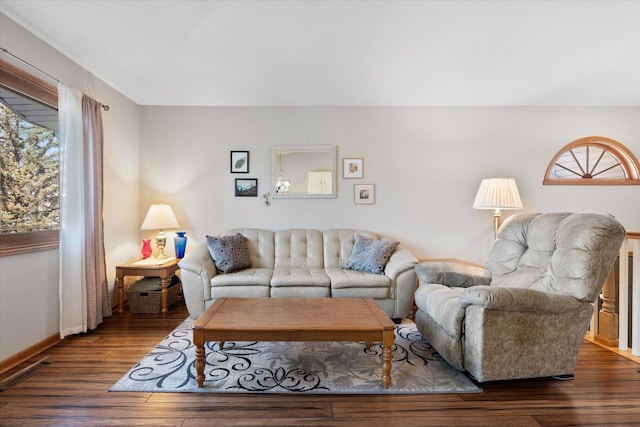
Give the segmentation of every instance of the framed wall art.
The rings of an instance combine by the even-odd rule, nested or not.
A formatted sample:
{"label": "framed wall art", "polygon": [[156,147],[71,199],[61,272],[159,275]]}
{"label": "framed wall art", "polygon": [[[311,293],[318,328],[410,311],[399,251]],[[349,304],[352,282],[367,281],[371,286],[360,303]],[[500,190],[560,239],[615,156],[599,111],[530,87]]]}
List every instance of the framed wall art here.
{"label": "framed wall art", "polygon": [[235,178],[235,197],[257,197],[258,193],[258,179],[248,178],[250,179]]}
{"label": "framed wall art", "polygon": [[363,178],[363,158],[343,158],[343,178],[349,179],[352,178]]}
{"label": "framed wall art", "polygon": [[249,173],[249,151],[230,151],[230,173]]}
{"label": "framed wall art", "polygon": [[354,187],[354,200],[355,204],[375,204],[375,184],[355,184]]}

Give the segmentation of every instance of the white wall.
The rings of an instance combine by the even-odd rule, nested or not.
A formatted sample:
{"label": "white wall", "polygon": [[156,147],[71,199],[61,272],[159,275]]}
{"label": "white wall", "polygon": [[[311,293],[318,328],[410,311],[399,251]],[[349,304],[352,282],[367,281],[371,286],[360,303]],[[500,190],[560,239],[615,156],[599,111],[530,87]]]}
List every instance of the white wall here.
{"label": "white wall", "polygon": [[[640,186],[543,186],[542,182],[547,166],[555,154],[567,143],[586,136],[599,135],[616,139],[640,157],[640,108],[445,107],[367,108],[298,108],[143,107],[141,130],[141,210],[158,201],[172,204],[180,223],[190,239],[187,250],[195,241],[203,241],[205,235],[243,226],[277,229],[292,227],[351,227],[367,229],[401,241],[420,257],[454,257],[482,263],[493,238],[492,211],[472,209],[473,198],[483,177],[508,176],[516,178],[526,211],[585,211],[614,214],[629,230],[640,230]],[[270,149],[279,144],[335,144],[338,149],[338,199],[273,200],[270,207],[263,206],[261,198],[234,197],[234,179],[238,177],[259,178],[259,195],[270,191]],[[353,205],[353,186],[357,183],[376,184],[376,205]],[[341,179],[343,157],[364,157],[364,179]],[[250,150],[250,174],[229,173],[230,150]]]}
{"label": "white wall", "polygon": [[[0,40],[3,48],[66,83],[110,106],[110,111],[103,113],[105,142],[104,153],[105,168],[104,173],[105,190],[104,201],[105,247],[107,259],[107,268],[112,304],[116,302],[114,289],[115,265],[135,259],[139,252],[139,195],[138,188],[139,166],[139,107],[123,96],[0,13]],[[57,333],[59,328],[58,273],[58,250],[21,255],[0,257],[0,361],[5,359]],[[33,72],[3,53],[2,59]],[[48,81],[45,76],[35,75]]]}
{"label": "white wall", "polygon": [[52,250],[5,257],[0,257],[0,360],[3,360],[58,332],[59,322],[58,291],[57,283],[58,271],[58,250]]}

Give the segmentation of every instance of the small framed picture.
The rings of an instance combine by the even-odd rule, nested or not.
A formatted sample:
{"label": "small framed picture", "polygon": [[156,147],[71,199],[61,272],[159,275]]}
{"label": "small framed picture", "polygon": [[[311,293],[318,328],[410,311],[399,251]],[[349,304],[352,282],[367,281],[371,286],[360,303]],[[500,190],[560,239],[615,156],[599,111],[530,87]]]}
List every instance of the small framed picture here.
{"label": "small framed picture", "polygon": [[249,151],[231,151],[230,156],[230,173],[249,173]]}
{"label": "small framed picture", "polygon": [[258,179],[249,179],[235,178],[235,197],[257,197],[258,193]]}
{"label": "small framed picture", "polygon": [[349,179],[352,178],[363,178],[363,158],[343,158],[343,178]]}
{"label": "small framed picture", "polygon": [[375,204],[375,184],[355,184],[354,187],[354,200],[355,204]]}

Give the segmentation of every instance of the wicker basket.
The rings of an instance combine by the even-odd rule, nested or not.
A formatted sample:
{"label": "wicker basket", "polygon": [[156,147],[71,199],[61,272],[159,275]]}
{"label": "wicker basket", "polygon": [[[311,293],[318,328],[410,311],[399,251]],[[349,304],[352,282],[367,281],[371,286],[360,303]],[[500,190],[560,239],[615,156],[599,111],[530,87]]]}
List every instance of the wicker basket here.
{"label": "wicker basket", "polygon": [[[161,279],[158,277],[147,277],[133,283],[127,290],[126,293],[131,313],[160,313],[162,308],[161,287]],[[169,280],[167,304],[167,309],[176,303],[181,288],[179,278],[175,275]]]}

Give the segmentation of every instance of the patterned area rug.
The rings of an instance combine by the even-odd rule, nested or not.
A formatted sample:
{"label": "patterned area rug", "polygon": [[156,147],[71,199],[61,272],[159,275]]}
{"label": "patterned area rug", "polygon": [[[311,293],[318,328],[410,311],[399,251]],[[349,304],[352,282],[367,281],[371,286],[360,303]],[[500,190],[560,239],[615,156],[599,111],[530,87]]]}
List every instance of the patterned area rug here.
{"label": "patterned area rug", "polygon": [[206,359],[204,388],[198,388],[195,379],[195,348],[192,342],[191,319],[187,319],[160,343],[113,386],[111,391],[242,393],[312,393],[335,394],[391,394],[454,393],[483,392],[480,388],[465,375],[449,366],[419,333],[413,323],[404,323],[397,325],[393,350],[391,387],[384,390],[381,379],[381,344],[374,344],[368,351],[364,343],[284,342],[226,342],[221,350],[216,342],[207,342],[205,346]]}

